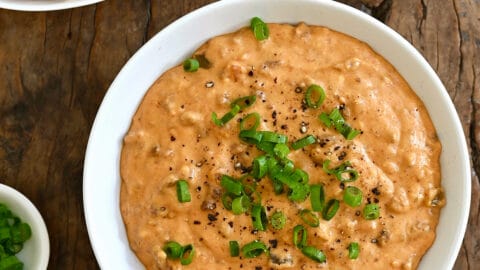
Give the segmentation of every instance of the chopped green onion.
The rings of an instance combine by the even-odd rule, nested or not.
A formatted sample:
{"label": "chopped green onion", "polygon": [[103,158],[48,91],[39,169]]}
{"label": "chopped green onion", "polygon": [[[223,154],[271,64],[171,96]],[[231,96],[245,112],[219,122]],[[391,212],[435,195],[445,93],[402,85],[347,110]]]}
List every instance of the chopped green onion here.
{"label": "chopped green onion", "polygon": [[332,122],[328,114],[324,112],[323,112],[319,115],[319,119],[323,124],[329,128],[331,127],[332,123]]}
{"label": "chopped green onion", "polygon": [[323,208],[322,216],[325,220],[329,220],[333,218],[338,210],[339,208],[339,201],[335,199],[332,199],[328,201],[324,209]]}
{"label": "chopped green onion", "polygon": [[[240,122],[240,130],[256,130],[260,124],[260,116],[258,113],[254,112],[253,113],[247,114]],[[252,124],[247,128],[247,126],[246,126],[250,120],[250,119],[254,119],[254,123]]]}
{"label": "chopped green onion", "polygon": [[199,68],[200,64],[199,64],[198,60],[191,58],[184,60],[183,67],[184,71],[189,72],[196,72]]}
{"label": "chopped green onion", "polygon": [[241,195],[243,190],[243,186],[241,182],[236,180],[235,179],[231,177],[226,175],[222,175],[221,180],[221,186],[229,193],[231,193],[237,196],[239,196]]}
{"label": "chopped green onion", "polygon": [[235,200],[235,195],[230,193],[224,193],[222,196],[222,202],[226,210],[232,210],[232,205],[234,198]]}
{"label": "chopped green onion", "polygon": [[213,111],[211,117],[213,122],[218,126],[223,126],[237,115],[240,110],[240,106],[236,105],[231,109],[231,110],[219,119],[218,118],[216,113],[214,112]]}
{"label": "chopped green onion", "polygon": [[231,257],[235,257],[239,256],[240,251],[239,250],[239,243],[236,241],[229,241],[229,245],[230,255]]}
{"label": "chopped green onion", "polygon": [[256,39],[260,41],[263,40],[267,39],[269,36],[269,30],[268,25],[264,22],[258,17],[255,17],[251,19],[251,28],[253,32]]}
{"label": "chopped green onion", "polygon": [[267,157],[265,156],[257,156],[253,161],[252,176],[256,179],[260,179],[264,177],[267,174],[268,170],[267,161]]}
{"label": "chopped green onion", "polygon": [[319,120],[329,128],[333,125],[336,130],[343,135],[343,137],[347,139],[347,140],[351,140],[355,138],[357,135],[361,133],[359,130],[354,129],[346,123],[339,109],[335,108],[328,114],[324,113],[324,112],[319,115]]}
{"label": "chopped green onion", "polygon": [[363,215],[366,220],[373,220],[378,218],[380,214],[379,207],[378,205],[374,203],[366,204],[363,210]]}
{"label": "chopped green onion", "polygon": [[256,240],[253,241],[243,246],[241,250],[244,257],[247,258],[254,258],[262,254],[263,253],[267,253],[268,251],[267,247],[263,242]]}
{"label": "chopped green onion", "polygon": [[268,131],[261,131],[259,132],[263,134],[262,138],[262,142],[270,142],[278,144],[286,144],[288,139],[286,135],[280,134],[274,132]]}
{"label": "chopped green onion", "polygon": [[281,181],[276,180],[272,180],[272,182],[275,194],[278,195],[283,193],[284,189],[283,183],[279,182]]}
{"label": "chopped green onion", "polygon": [[293,243],[297,248],[301,248],[305,246],[307,241],[307,231],[304,226],[300,225],[298,225],[294,227],[293,232]]}
{"label": "chopped green onion", "polygon": [[[318,85],[314,84],[313,84],[308,87],[308,88],[306,92],[305,99],[307,106],[311,108],[318,108],[322,104],[325,99],[326,95],[324,89]],[[314,95],[318,96],[318,100],[312,100],[312,95]]]}
{"label": "chopped green onion", "polygon": [[249,129],[247,130],[241,130],[239,134],[240,139],[248,143],[253,144],[257,144],[261,142],[263,135],[262,133],[256,131],[256,130]]}
{"label": "chopped green onion", "polygon": [[189,202],[191,201],[191,196],[189,190],[188,182],[185,180],[181,179],[176,182],[176,189],[178,201],[182,203]]}
{"label": "chopped green onion", "polygon": [[358,179],[359,175],[357,171],[353,169],[349,161],[343,163],[337,167],[333,169],[329,169],[329,166],[331,161],[326,159],[323,163],[323,169],[326,173],[330,174],[334,174],[337,179],[342,182],[350,182],[354,181]]}
{"label": "chopped green onion", "polygon": [[276,144],[273,150],[274,154],[279,158],[281,159],[285,159],[289,153],[290,151],[287,145],[283,143],[279,143],[277,144]]}
{"label": "chopped green onion", "polygon": [[183,247],[183,249],[182,254],[180,258],[180,263],[183,265],[188,265],[192,262],[194,255],[194,248],[192,244],[189,244]]}
{"label": "chopped green onion", "polygon": [[360,205],[362,201],[362,197],[363,195],[362,191],[358,188],[354,186],[348,186],[347,188],[346,186],[343,196],[343,201],[348,205],[352,207],[356,207]]}
{"label": "chopped green onion", "polygon": [[288,196],[289,199],[295,202],[301,202],[305,200],[308,196],[310,192],[309,186],[304,184],[296,184],[298,185],[289,186],[290,188],[290,192]]}
{"label": "chopped green onion", "polygon": [[323,209],[325,205],[325,195],[323,185],[319,184],[315,184],[310,186],[310,198],[312,210],[317,212],[321,212]]}
{"label": "chopped green onion", "polygon": [[252,206],[251,215],[253,227],[253,228],[257,230],[264,231],[266,230],[268,222],[268,220],[265,209],[262,205],[256,204]]}
{"label": "chopped green onion", "polygon": [[246,183],[244,184],[243,185],[243,193],[246,194],[250,201],[251,202],[255,204],[260,204],[261,202],[261,197],[260,193],[256,190],[256,188],[255,184],[252,184]]}
{"label": "chopped green onion", "polygon": [[233,214],[238,215],[243,213],[247,211],[250,206],[250,200],[248,196],[244,195],[234,199],[232,202],[232,210]]}
{"label": "chopped green onion", "polygon": [[316,140],[314,136],[313,135],[309,135],[292,143],[291,145],[294,150],[297,150],[304,147],[312,144],[316,142]]}
{"label": "chopped green onion", "polygon": [[324,253],[320,250],[314,247],[310,246],[304,246],[301,251],[307,257],[315,261],[320,263],[324,263],[326,261],[326,257]]}
{"label": "chopped green onion", "polygon": [[312,227],[318,227],[319,225],[319,220],[315,213],[308,209],[304,209],[300,211],[300,218],[307,224]]}
{"label": "chopped green onion", "polygon": [[275,230],[278,230],[283,229],[286,223],[286,218],[283,212],[279,211],[277,211],[273,213],[270,218],[270,223]]}
{"label": "chopped green onion", "polygon": [[251,106],[255,103],[256,99],[256,96],[254,95],[250,95],[252,96],[246,96],[235,99],[230,105],[230,106],[232,109],[236,106],[240,106],[240,110],[242,110]]}
{"label": "chopped green onion", "polygon": [[174,241],[168,241],[163,247],[163,251],[166,253],[167,257],[168,258],[173,259],[177,259],[181,257],[183,252],[183,247],[178,243]]}
{"label": "chopped green onion", "polygon": [[22,270],[24,266],[24,264],[15,256],[11,256],[5,255],[8,257],[1,258],[0,261],[0,269],[3,270]]}
{"label": "chopped green onion", "polygon": [[309,176],[304,170],[296,168],[290,176],[295,182],[302,184],[308,184],[309,180]]}
{"label": "chopped green onion", "polygon": [[349,259],[357,259],[360,251],[359,244],[356,242],[351,242],[348,247],[349,255]]}
{"label": "chopped green onion", "polygon": [[276,144],[272,142],[264,141],[262,141],[256,145],[258,149],[267,153],[273,155],[274,148]]}

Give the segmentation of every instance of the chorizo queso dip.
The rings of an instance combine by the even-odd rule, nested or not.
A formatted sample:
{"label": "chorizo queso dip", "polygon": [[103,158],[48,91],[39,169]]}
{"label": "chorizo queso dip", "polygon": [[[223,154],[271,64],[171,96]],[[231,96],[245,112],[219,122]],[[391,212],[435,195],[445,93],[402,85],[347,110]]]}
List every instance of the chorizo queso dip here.
{"label": "chorizo queso dip", "polygon": [[394,68],[366,44],[354,38],[324,27],[305,25],[265,24],[255,17],[251,27],[211,39],[198,49],[185,64],[168,70],[149,89],[132,120],[130,129],[125,136],[121,159],[121,210],[131,248],[147,269],[414,269],[433,242],[441,206],[445,203],[441,186],[439,158],[441,147],[425,107]]}

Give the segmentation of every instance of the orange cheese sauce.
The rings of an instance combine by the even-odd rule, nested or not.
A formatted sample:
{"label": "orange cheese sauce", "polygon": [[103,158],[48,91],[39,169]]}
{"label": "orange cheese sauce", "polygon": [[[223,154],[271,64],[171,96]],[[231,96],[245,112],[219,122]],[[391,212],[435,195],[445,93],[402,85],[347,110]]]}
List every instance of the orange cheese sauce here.
{"label": "orange cheese sauce", "polygon": [[[439,157],[441,149],[434,127],[423,104],[393,67],[366,44],[352,37],[319,26],[269,24],[270,38],[264,41],[257,41],[249,28],[211,39],[196,51],[194,55],[203,55],[212,65],[192,73],[185,72],[180,65],[164,73],[149,89],[132,120],[130,129],[125,136],[121,159],[121,210],[131,248],[148,269],[414,269],[433,242],[441,207],[444,203],[440,181]],[[249,214],[236,215],[224,208],[221,199],[223,191],[219,181],[223,174],[239,178],[251,169],[252,159],[264,153],[238,139],[240,118],[251,112],[258,112],[262,118],[258,130],[273,131],[287,136],[293,142],[309,134],[317,137],[317,142],[299,150],[292,150],[288,156],[296,166],[309,174],[309,184],[323,183],[327,199],[340,199],[340,209],[329,222],[320,218],[320,227],[313,228],[304,223],[297,213],[303,209],[311,209],[310,200],[298,203],[291,202],[285,194],[275,195],[270,180],[266,177],[260,180],[257,187],[268,216],[280,209],[287,217],[286,226],[280,230],[255,231]],[[339,107],[347,123],[363,133],[349,141],[332,128],[328,128],[318,120],[318,114],[329,111]],[[303,255],[292,243],[292,229],[299,224],[304,225],[308,232],[307,244],[322,250],[327,258],[326,263],[317,263]],[[256,102],[222,127],[216,126],[211,119],[212,111],[221,116],[230,110],[230,104],[235,98],[256,94]],[[269,255],[263,254],[256,258],[230,257],[229,240],[237,240],[241,246],[254,240],[263,241],[269,248]],[[183,267],[178,260],[167,259],[162,248],[167,241],[176,241],[183,245],[192,244],[195,249],[193,263]],[[333,168],[348,160],[359,173],[359,180],[342,184],[332,175],[325,174],[321,164],[328,159]],[[306,90],[313,83],[325,88],[326,99],[318,109],[306,108],[303,102]],[[352,208],[342,201],[344,187],[351,185],[361,188],[364,196],[361,206]],[[175,184],[178,179],[188,180],[192,202],[178,203]],[[365,220],[361,213],[367,202],[376,202],[380,207],[380,217],[375,220]],[[349,260],[347,247],[352,241],[360,244],[360,254],[357,260]]]}

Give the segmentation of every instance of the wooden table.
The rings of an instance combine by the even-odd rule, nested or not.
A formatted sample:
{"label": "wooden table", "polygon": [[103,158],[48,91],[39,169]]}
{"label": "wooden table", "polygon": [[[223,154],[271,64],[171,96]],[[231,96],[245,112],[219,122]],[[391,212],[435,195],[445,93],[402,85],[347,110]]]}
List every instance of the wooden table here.
{"label": "wooden table", "polygon": [[[49,269],[98,269],[88,238],[82,204],[82,174],[84,154],[90,130],[97,110],[107,89],[125,62],[149,39],[164,27],[185,14],[214,0],[173,0],[169,1],[151,0],[109,0],[100,4],[63,11],[34,13],[0,10],[0,181],[21,191],[38,207],[44,218],[50,233],[51,253]],[[480,0],[343,0],[348,4],[360,9],[384,22],[400,33],[422,53],[437,72],[448,90],[460,116],[469,145],[473,163],[472,178],[472,202],[468,230],[454,269],[480,269],[479,171],[480,165]]]}

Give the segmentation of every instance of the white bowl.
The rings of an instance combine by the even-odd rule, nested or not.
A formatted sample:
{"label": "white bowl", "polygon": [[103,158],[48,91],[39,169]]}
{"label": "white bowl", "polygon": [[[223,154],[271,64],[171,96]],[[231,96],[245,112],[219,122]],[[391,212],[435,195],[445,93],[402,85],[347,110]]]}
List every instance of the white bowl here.
{"label": "white bowl", "polygon": [[181,18],[164,29],[143,46],[124,67],[113,82],[104,99],[99,110],[92,129],[86,154],[84,169],[84,203],[87,226],[94,253],[102,269],[144,269],[129,247],[119,207],[119,194],[121,181],[119,173],[119,163],[123,137],[130,125],[131,119],[148,88],[162,73],[171,67],[180,63],[200,45],[212,37],[233,31],[248,24],[251,17],[258,16],[269,22],[297,23],[302,21],[314,25],[322,25],[347,34],[366,42],[377,52],[392,63],[426,105],[443,147],[441,156],[442,184],[445,188],[447,204],[442,210],[437,231],[437,238],[420,263],[419,269],[451,269],[455,261],[465,232],[470,204],[470,166],[465,139],[457,113],[443,85],[431,67],[415,48],[394,31],[375,19],[355,9],[333,1],[297,0],[232,0],[217,2],[199,9]]}
{"label": "white bowl", "polygon": [[0,184],[0,203],[4,204],[17,216],[24,222],[28,223],[31,228],[32,234],[31,238],[25,242],[22,250],[16,255],[24,264],[24,269],[33,270],[46,270],[48,264],[50,251],[49,236],[43,219],[36,207],[24,195],[12,188],[2,184]]}
{"label": "white bowl", "polygon": [[78,7],[88,5],[99,2],[104,0],[0,0],[0,8],[15,10],[26,11],[44,11],[59,10]]}

